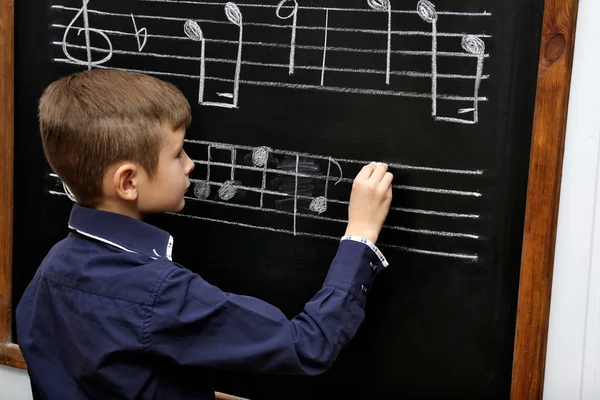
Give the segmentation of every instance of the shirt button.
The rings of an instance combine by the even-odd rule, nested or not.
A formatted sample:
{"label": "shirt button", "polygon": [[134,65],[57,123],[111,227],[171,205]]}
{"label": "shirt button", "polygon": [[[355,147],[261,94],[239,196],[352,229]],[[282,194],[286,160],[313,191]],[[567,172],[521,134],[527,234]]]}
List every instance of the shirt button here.
{"label": "shirt button", "polygon": [[374,275],[375,274],[377,273],[377,265],[370,262],[370,266]]}
{"label": "shirt button", "polygon": [[368,294],[369,288],[367,285],[362,285],[361,288],[362,291],[365,296]]}

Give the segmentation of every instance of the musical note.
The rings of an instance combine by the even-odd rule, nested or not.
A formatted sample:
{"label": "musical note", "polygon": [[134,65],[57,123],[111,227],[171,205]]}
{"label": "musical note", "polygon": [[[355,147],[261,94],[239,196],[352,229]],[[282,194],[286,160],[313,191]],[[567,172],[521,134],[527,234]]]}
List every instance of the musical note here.
{"label": "musical note", "polygon": [[474,87],[474,104],[473,108],[462,109],[458,111],[460,115],[468,112],[473,112],[473,123],[478,123],[478,111],[479,109],[478,104],[479,90],[483,74],[483,70],[485,51],[485,43],[479,37],[471,35],[467,35],[462,38],[461,44],[463,49],[468,53],[476,55],[477,57],[476,77]]}
{"label": "musical note", "polygon": [[[438,16],[449,15],[469,21],[475,17],[490,17],[490,12],[437,11],[433,1],[415,0],[416,9],[392,9],[391,0],[367,0],[363,8],[308,6],[300,6],[298,0],[279,0],[273,4],[254,4],[200,2],[201,6],[216,9],[225,11],[226,18],[203,19],[197,22],[176,16],[140,15],[93,9],[88,0],[83,0],[81,8],[54,4],[51,9],[68,11],[69,26],[53,23],[52,28],[66,28],[62,42],[56,41],[51,44],[61,46],[67,56],[53,61],[103,68],[108,67],[100,65],[116,55],[127,63],[122,69],[154,75],[199,80],[198,104],[228,108],[238,108],[240,85],[378,96],[389,96],[420,99],[430,102],[433,120],[454,123],[478,123],[479,109],[488,98],[480,95],[482,81],[490,77],[483,74],[483,61],[490,55],[484,54],[485,46],[480,46],[482,53],[474,53],[468,42],[487,40],[492,35],[438,30]],[[188,66],[179,68],[176,63],[197,62],[198,58],[179,52],[181,46],[173,46],[173,52],[148,52],[145,48],[149,37],[165,40],[194,40],[200,43],[200,73],[188,73]],[[386,55],[386,70],[361,60],[354,65],[334,65],[327,58],[330,51],[363,55]],[[150,35],[147,29],[138,27],[137,22],[140,18],[161,21],[181,21],[185,34],[176,35],[154,32]],[[452,73],[438,73],[438,61],[447,59],[477,59],[477,74],[456,71]],[[431,70],[391,69],[391,55],[431,59]],[[320,82],[305,82],[276,79],[278,75],[267,73],[275,69],[285,69],[290,76],[304,70],[320,72]],[[258,39],[244,41],[244,31],[255,28],[260,32],[270,30],[274,38],[280,36],[279,32],[292,29],[289,43]],[[107,24],[101,29],[90,28],[87,14],[122,18],[133,23],[134,35],[129,28],[118,31],[108,18],[99,18],[94,27],[101,23]],[[392,21],[413,18],[415,13],[432,28],[405,30],[392,30]],[[459,85],[474,85],[474,96],[440,92],[442,83],[452,80]],[[137,50],[114,49],[108,38],[136,35]],[[458,38],[466,40],[461,50],[438,51],[438,38]],[[453,102],[459,115],[473,112],[473,118],[452,118],[440,116],[440,103]],[[267,49],[285,49],[290,62],[271,62],[263,57],[256,58]],[[160,59],[161,68],[129,68],[136,64],[132,56]],[[355,18],[341,19],[353,22],[351,26],[339,26],[329,23],[330,12],[360,15]],[[297,43],[298,32],[323,33],[323,43]],[[87,43],[66,43],[70,29],[86,33]],[[387,89],[370,87],[372,81],[363,81],[368,74],[379,78],[385,73]],[[410,40],[431,36],[431,49],[413,49]],[[339,32],[349,35],[353,42],[352,46],[344,46],[341,40],[334,43],[329,34]],[[253,12],[244,19],[240,10],[243,6],[270,10],[268,14]],[[388,29],[373,29],[373,23],[382,16],[383,11],[387,14]],[[407,48],[393,50],[391,46],[392,36],[409,42]],[[306,58],[298,58],[299,50],[322,52],[322,60],[316,60],[308,54]],[[416,91],[410,89],[423,87],[409,81],[431,80],[431,89]],[[237,27],[236,38],[222,37],[233,23]],[[206,25],[220,27],[214,30],[216,37],[205,37]],[[258,51],[245,53],[242,61],[242,46],[262,47]],[[387,36],[387,46],[370,47],[384,36]],[[245,79],[241,79],[241,65],[252,67]],[[108,45],[97,47],[95,35],[100,35]],[[152,2],[186,3],[187,0],[147,0]],[[298,13],[306,14],[307,24],[298,23]],[[347,63],[354,63],[357,57],[340,57]],[[80,60],[70,53],[74,48],[81,52]],[[96,52],[102,54],[103,59],[93,60]],[[214,50],[221,45],[232,52]],[[257,69],[262,67],[269,70],[262,75]],[[322,17],[325,13],[324,23],[313,23]],[[394,86],[390,86],[392,75],[395,79]],[[360,38],[372,35],[374,40]],[[324,82],[325,73],[332,75]],[[217,52],[212,58],[207,52]],[[274,23],[274,19],[287,22]],[[89,43],[90,35],[94,46]]]}
{"label": "musical note", "polygon": [[298,190],[299,168],[299,154],[296,154],[295,172],[294,176],[295,178],[294,201],[293,224],[293,234],[296,235],[297,233],[297,227],[298,205]]}
{"label": "musical note", "polygon": [[[112,43],[106,34],[100,30],[89,27],[88,12],[87,6],[90,0],[83,0],[83,5],[82,7],[71,21],[65,30],[63,37],[62,46],[63,51],[66,57],[74,63],[80,65],[87,65],[89,70],[94,66],[98,66],[106,62],[112,58],[113,50]],[[69,53],[67,46],[67,37],[76,20],[83,14],[84,28],[79,28],[76,35],[80,35],[83,30],[85,34],[85,38],[87,57],[86,61],[81,60],[74,57]],[[109,47],[108,55],[99,61],[93,61],[91,51],[90,31],[91,32],[99,34],[107,43]]]}
{"label": "musical note", "polygon": [[207,147],[207,161],[206,165],[207,171],[207,177],[205,181],[201,180],[196,182],[194,186],[194,195],[199,199],[207,199],[210,195],[211,191],[210,184],[211,152],[211,147],[210,143]]}
{"label": "musical note", "polygon": [[340,175],[335,184],[336,186],[343,178],[343,174],[342,169],[339,163],[330,157],[328,163],[327,175],[325,181],[324,195],[317,197],[310,202],[309,209],[318,214],[322,214],[327,210],[328,200],[328,188],[330,177],[331,168],[331,164],[334,163],[338,167]]}
{"label": "musical note", "polygon": [[198,103],[203,105],[204,101],[205,70],[205,41],[202,30],[198,24],[195,21],[189,20],[184,23],[184,31],[187,36],[191,39],[195,41],[199,41],[201,44],[200,71],[199,84],[199,88]]}
{"label": "musical note", "polygon": [[[292,28],[290,44],[289,65],[289,75],[293,75],[294,72],[295,58],[296,36],[297,20],[298,4],[296,0],[281,0],[276,9],[276,13],[277,17],[283,20],[287,19],[292,18]],[[280,14],[282,6],[288,1],[292,1],[294,5],[293,6],[293,10],[287,15],[283,16]]]}
{"label": "musical note", "polygon": [[434,5],[430,2],[426,0],[419,0],[417,7],[417,13],[424,21],[431,24],[432,28],[432,42],[431,49],[432,53],[431,70],[431,75],[432,87],[431,91],[432,107],[432,116],[437,117],[437,81],[438,77],[437,64],[437,23],[438,15]]}
{"label": "musical note", "polygon": [[321,80],[320,85],[323,86],[324,84],[324,76],[326,63],[327,43],[328,29],[329,9],[325,8],[325,20],[324,39],[323,52],[322,63],[321,76]]}
{"label": "musical note", "polygon": [[261,189],[260,198],[260,206],[262,209],[263,205],[264,194],[266,187],[266,175],[268,163],[270,148],[262,146],[257,148],[252,151],[252,161],[255,166],[263,168]]}
{"label": "musical note", "polygon": [[392,13],[391,4],[389,0],[368,0],[368,3],[371,8],[377,11],[387,12],[388,16],[387,44],[386,69],[386,84],[390,84],[390,77],[391,55],[391,26],[392,28],[391,19]]}
{"label": "musical note", "polygon": [[219,148],[229,150],[231,153],[231,168],[230,179],[223,183],[218,192],[219,197],[223,200],[227,201],[232,199],[236,195],[239,182],[235,181],[236,155],[236,148],[233,146],[224,146]]}
{"label": "musical note", "polygon": [[242,14],[237,5],[232,2],[228,2],[225,6],[225,12],[228,20],[239,28],[238,50],[237,55],[235,74],[234,80],[233,99],[233,107],[237,108],[238,101],[239,87],[239,80],[241,68],[242,47],[243,39],[243,27]]}
{"label": "musical note", "polygon": [[[141,52],[145,46],[147,41],[147,30],[145,27],[139,30],[137,28],[136,22],[133,14],[131,14],[131,17],[133,24],[139,52]],[[140,34],[143,33],[143,40],[144,41],[140,42]]]}

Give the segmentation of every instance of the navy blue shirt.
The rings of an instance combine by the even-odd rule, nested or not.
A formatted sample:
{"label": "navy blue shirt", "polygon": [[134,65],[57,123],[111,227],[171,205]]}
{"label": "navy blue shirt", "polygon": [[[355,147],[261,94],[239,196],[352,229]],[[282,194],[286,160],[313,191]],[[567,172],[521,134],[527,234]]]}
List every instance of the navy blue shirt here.
{"label": "navy blue shirt", "polygon": [[24,294],[16,311],[18,341],[33,381],[45,400],[99,399],[215,399],[209,371],[216,368],[261,373],[297,374],[312,375],[324,372],[331,366],[342,348],[355,334],[364,317],[364,308],[369,285],[386,260],[367,245],[353,240],[342,240],[322,288],[305,306],[303,312],[290,320],[276,307],[258,299],[225,292],[205,281],[201,277],[171,260],[172,238],[168,233],[144,222],[118,214],[95,210],[74,205],[69,222],[72,232],[50,250]]}

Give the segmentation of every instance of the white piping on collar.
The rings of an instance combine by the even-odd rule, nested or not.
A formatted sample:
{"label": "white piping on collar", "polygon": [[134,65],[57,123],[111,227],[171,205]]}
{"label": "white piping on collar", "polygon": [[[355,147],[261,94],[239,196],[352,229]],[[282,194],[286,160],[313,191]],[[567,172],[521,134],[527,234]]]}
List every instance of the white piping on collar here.
{"label": "white piping on collar", "polygon": [[[77,229],[69,225],[68,227],[73,230],[84,236],[89,237],[95,240],[108,244],[112,246],[130,253],[141,254],[141,253],[131,250],[120,245],[114,242],[108,240],[101,237],[99,237]],[[158,259],[155,257],[150,256],[150,258],[154,259]]]}
{"label": "white piping on collar", "polygon": [[[131,250],[127,248],[116,243],[101,237],[96,236],[86,232],[79,230],[75,228],[70,225],[68,225],[69,228],[77,232],[82,235],[107,244],[130,253],[141,254],[141,253]],[[171,235],[167,246],[166,255],[170,262],[172,260],[171,256],[172,254],[173,242],[173,238]],[[161,256],[157,253],[155,249],[152,251],[160,258]],[[148,255],[151,258],[156,260],[158,258]]]}

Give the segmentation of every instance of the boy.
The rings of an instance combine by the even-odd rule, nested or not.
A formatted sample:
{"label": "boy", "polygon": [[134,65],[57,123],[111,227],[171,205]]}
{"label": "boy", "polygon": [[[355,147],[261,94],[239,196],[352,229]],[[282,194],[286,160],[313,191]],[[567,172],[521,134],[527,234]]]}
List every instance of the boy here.
{"label": "boy", "polygon": [[40,100],[39,110],[41,138],[48,162],[77,198],[68,224],[72,232],[50,250],[20,301],[16,314],[18,340],[33,384],[45,400],[100,399],[215,399],[208,372],[213,368],[243,370],[257,372],[313,375],[326,371],[362,323],[368,287],[377,272],[388,264],[375,245],[390,205],[392,176],[383,164],[366,165],[355,178],[351,196],[347,229],[321,290],[306,304],[304,311],[290,321],[279,309],[258,299],[223,292],[171,260],[173,240],[169,233],[141,221],[151,213],[181,211],[194,165],[183,149],[185,131],[191,120],[190,104],[174,86],[150,76],[114,70],[92,70],[65,77],[49,85]]}

